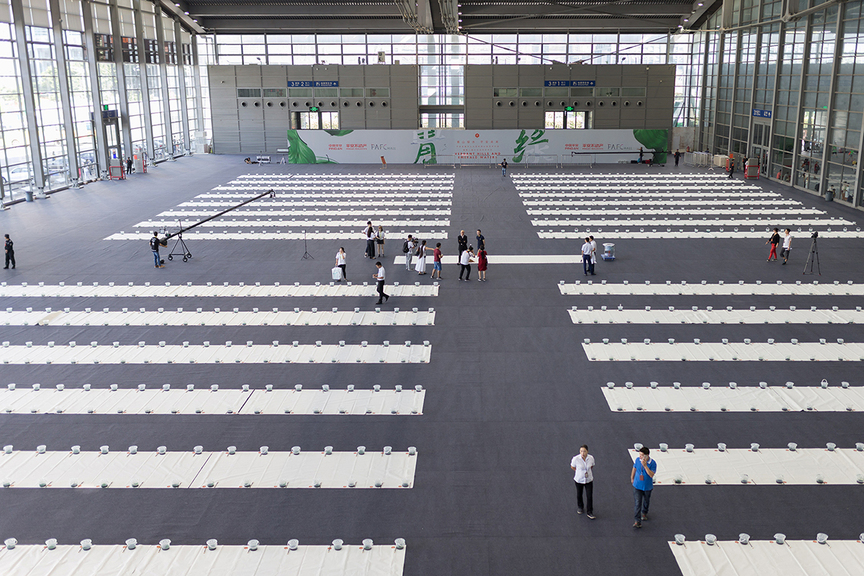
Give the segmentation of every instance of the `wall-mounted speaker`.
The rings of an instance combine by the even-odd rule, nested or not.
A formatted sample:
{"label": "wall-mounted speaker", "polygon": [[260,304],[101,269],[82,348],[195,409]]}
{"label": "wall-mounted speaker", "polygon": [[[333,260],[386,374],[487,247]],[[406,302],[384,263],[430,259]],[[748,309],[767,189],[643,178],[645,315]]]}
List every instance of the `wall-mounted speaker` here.
{"label": "wall-mounted speaker", "polygon": [[534,103],[535,107],[539,107],[541,106],[541,102],[539,101],[535,101]]}
{"label": "wall-mounted speaker", "polygon": [[244,101],[240,103],[241,107],[247,107],[248,103]]}
{"label": "wall-mounted speaker", "polygon": [[630,102],[628,101],[624,101],[623,105],[626,107],[629,107],[630,106]]}
{"label": "wall-mounted speaker", "polygon": [[375,102],[373,101],[369,101],[368,104],[369,107],[373,107],[375,106]]}
{"label": "wall-mounted speaker", "polygon": [[598,106],[602,107],[604,106],[604,102],[603,101],[599,101],[598,104]]}
{"label": "wall-mounted speaker", "polygon": [[363,106],[363,102],[361,101],[357,101],[356,104],[357,107],[361,107]]}
{"label": "wall-mounted speaker", "polygon": [[592,102],[590,101],[586,101],[585,104],[586,107],[588,107],[592,106]]}
{"label": "wall-mounted speaker", "polygon": [[347,101],[343,101],[342,104],[343,107],[347,107],[351,104]]}
{"label": "wall-mounted speaker", "polygon": [[546,106],[551,108],[552,107],[554,106],[554,103],[551,101],[547,101]]}
{"label": "wall-mounted speaker", "polygon": [[509,104],[510,107],[514,107],[515,106],[515,102],[514,101],[510,101]]}
{"label": "wall-mounted speaker", "polygon": [[389,104],[385,101],[384,101],[380,103],[382,107],[387,107],[388,105]]}
{"label": "wall-mounted speaker", "polygon": [[312,106],[312,103],[308,101],[306,102],[305,103],[305,107],[308,108]]}
{"label": "wall-mounted speaker", "polygon": [[298,108],[299,104],[300,103],[296,102],[297,101],[291,103],[291,106],[296,108],[297,106]]}
{"label": "wall-mounted speaker", "polygon": [[611,106],[616,107],[618,103],[616,102],[618,101],[612,101],[611,104]]}
{"label": "wall-mounted speaker", "polygon": [[272,107],[273,105],[273,103],[269,101],[266,104],[267,107]]}
{"label": "wall-mounted speaker", "polygon": [[283,101],[280,101],[279,104],[279,106],[284,108],[286,105],[287,104]]}
{"label": "wall-mounted speaker", "polygon": [[336,107],[337,105],[338,104],[334,101],[331,101],[330,103],[330,107]]}
{"label": "wall-mounted speaker", "polygon": [[500,107],[502,106],[502,102],[501,101],[497,101],[496,104],[496,106]]}
{"label": "wall-mounted speaker", "polygon": [[521,104],[523,107],[527,107],[528,106],[528,102],[526,101],[522,101]]}
{"label": "wall-mounted speaker", "polygon": [[257,101],[255,102],[254,103],[254,107],[260,107],[261,103]]}
{"label": "wall-mounted speaker", "polygon": [[573,104],[574,108],[575,107],[579,106],[579,102],[578,101],[574,101]]}
{"label": "wall-mounted speaker", "polygon": [[560,104],[561,107],[566,107],[567,103],[563,101],[561,101]]}
{"label": "wall-mounted speaker", "polygon": [[637,106],[640,107],[644,104],[643,103],[642,101],[637,101]]}

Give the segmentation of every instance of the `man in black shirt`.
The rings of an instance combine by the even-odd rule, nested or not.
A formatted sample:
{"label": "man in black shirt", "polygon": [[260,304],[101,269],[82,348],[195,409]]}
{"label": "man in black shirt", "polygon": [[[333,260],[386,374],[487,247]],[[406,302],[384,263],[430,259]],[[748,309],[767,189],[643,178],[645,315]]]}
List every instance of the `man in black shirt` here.
{"label": "man in black shirt", "polygon": [[15,262],[13,241],[11,239],[9,234],[5,234],[5,265],[4,269],[9,269],[11,262],[11,268],[15,270],[16,264]]}
{"label": "man in black shirt", "polygon": [[164,266],[161,261],[159,253],[159,249],[160,245],[167,245],[167,242],[162,242],[158,237],[158,232],[154,230],[153,236],[149,241],[151,249],[153,253],[155,261],[155,268],[163,268]]}

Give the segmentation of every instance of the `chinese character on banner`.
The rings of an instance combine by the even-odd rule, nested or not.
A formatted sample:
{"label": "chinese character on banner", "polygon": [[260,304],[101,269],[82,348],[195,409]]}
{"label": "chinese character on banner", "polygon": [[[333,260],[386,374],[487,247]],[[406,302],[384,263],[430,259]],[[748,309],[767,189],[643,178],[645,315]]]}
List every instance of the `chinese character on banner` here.
{"label": "chinese character on banner", "polygon": [[417,156],[415,159],[414,163],[429,164],[436,164],[437,162],[435,143],[423,143],[418,148]]}
{"label": "chinese character on banner", "polygon": [[526,145],[537,145],[548,141],[548,139],[542,139],[545,133],[545,130],[536,129],[532,133],[529,140],[525,130],[521,130],[519,137],[517,137],[513,160],[515,162],[522,162]]}
{"label": "chinese character on banner", "polygon": [[434,139],[435,137],[435,130],[430,129],[425,132],[425,133],[421,131],[417,133],[418,139]]}

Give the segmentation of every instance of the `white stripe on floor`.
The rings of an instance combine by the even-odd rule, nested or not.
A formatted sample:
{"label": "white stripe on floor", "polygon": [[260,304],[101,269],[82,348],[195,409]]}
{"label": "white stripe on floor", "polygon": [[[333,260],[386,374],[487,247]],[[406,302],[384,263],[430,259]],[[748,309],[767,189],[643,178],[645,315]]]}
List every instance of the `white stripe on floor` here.
{"label": "white stripe on floor", "polygon": [[[184,233],[184,240],[322,240],[358,240],[358,235],[356,231],[324,232],[317,231],[297,232],[257,232],[229,231],[225,230],[217,231],[210,230],[205,232],[197,232],[193,231]],[[121,231],[103,239],[108,240],[146,240],[152,237],[152,232],[126,232]],[[447,240],[448,232],[431,230],[422,232],[423,238],[429,240]],[[407,232],[403,230],[390,232],[401,237],[410,233],[417,235],[419,231],[415,229]],[[171,247],[170,243],[168,248],[163,249],[165,258]],[[182,255],[177,257],[178,261]]]}
{"label": "white stripe on floor", "polygon": [[811,386],[800,387],[770,386],[763,388],[756,386],[743,387],[713,386],[706,389],[698,386],[686,386],[679,389],[672,387],[634,387],[629,389],[625,387],[603,388],[603,392],[610,409],[614,411],[633,411],[656,412],[670,411],[683,412],[693,411],[704,412],[787,412],[812,411],[827,412],[864,411],[864,387],[854,387],[826,386],[826,388]]}
{"label": "white stripe on floor", "polygon": [[802,343],[730,342],[726,344],[715,342],[693,343],[583,343],[583,348],[588,358],[593,361],[843,361],[864,361],[864,342],[834,343],[806,342]]}
{"label": "white stripe on floor", "polygon": [[[354,227],[353,238],[360,239],[362,234],[361,228],[365,223],[367,219],[343,220],[327,219],[323,220],[299,219],[265,219],[261,218],[251,219],[243,219],[225,218],[202,223],[200,226],[204,228],[221,228],[242,227],[246,228],[305,227],[330,228],[335,227]],[[436,219],[432,218],[428,219],[410,220],[376,219],[376,223],[388,228],[400,226],[419,227],[445,227],[450,225],[450,219]],[[176,226],[177,222],[173,218],[163,220],[150,220],[137,223],[134,227],[142,227],[150,229],[157,229],[167,226]]]}
{"label": "white stripe on floor", "polygon": [[325,576],[345,575],[358,576],[402,576],[406,549],[388,545],[374,545],[366,551],[363,546],[346,544],[338,551],[331,546],[298,546],[294,551],[285,546],[259,546],[254,551],[245,546],[231,546],[219,545],[212,551],[205,545],[170,546],[167,550],[161,550],[159,546],[138,544],[133,550],[120,545],[94,545],[86,551],[79,545],[58,545],[53,551],[41,545],[18,545],[13,549],[0,548],[0,572],[5,576],[54,576],[113,575],[126,576],[141,574],[183,576]]}
{"label": "white stripe on floor", "polygon": [[784,283],[780,281],[773,283],[745,283],[741,281],[733,283],[708,283],[704,281],[700,283],[673,283],[669,280],[665,283],[607,283],[603,281],[597,283],[592,281],[569,283],[561,281],[558,286],[562,295],[584,295],[607,296],[615,295],[658,296],[701,296],[705,295],[718,296],[864,296],[864,283],[843,282],[823,283],[816,281],[805,283],[798,281],[794,283]]}
{"label": "white stripe on floor", "polygon": [[[87,286],[82,282],[67,285],[62,282],[57,286],[40,282],[34,285],[23,283],[19,285],[8,285],[3,281],[0,285],[0,298],[29,297],[175,297],[215,298],[222,297],[354,297],[358,296],[377,297],[376,286],[363,282],[362,284],[318,283],[314,285],[288,284],[219,284],[207,283],[206,285],[165,283],[160,285],[153,285],[149,282],[139,285],[110,282],[106,284],[93,283]],[[429,297],[438,295],[438,285],[401,284],[397,282],[387,286],[388,295],[400,297]]]}
{"label": "white stripe on floor", "polygon": [[[248,205],[233,212],[234,217],[264,216],[271,217],[301,217],[306,218],[314,216],[322,217],[353,216],[362,217],[365,222],[369,214],[369,210],[277,210],[268,209],[266,210]],[[451,210],[425,209],[380,209],[376,207],[375,212],[375,217],[394,216],[450,216]],[[186,217],[193,216],[197,218],[203,218],[217,214],[219,210],[188,210],[172,209],[158,214],[157,217]],[[225,220],[232,216],[230,214],[224,216]]]}
{"label": "white stripe on floor", "polygon": [[[751,229],[750,231],[729,230],[725,231],[722,226],[719,230],[697,230],[659,231],[655,229],[648,231],[642,230],[610,230],[603,228],[596,228],[580,231],[554,231],[542,230],[538,231],[538,237],[542,239],[560,239],[581,241],[588,234],[592,234],[598,237],[602,234],[603,240],[650,239],[765,239],[765,233]],[[828,230],[819,229],[820,238],[843,239],[859,239],[864,238],[864,232],[858,229],[852,230]],[[796,258],[792,263],[802,267],[809,251],[805,248],[796,252],[792,250]]]}
{"label": "white stripe on floor", "polygon": [[[846,309],[839,310],[814,309],[809,310],[767,309],[715,309],[709,308],[701,310],[684,309],[674,310],[655,309],[651,310],[625,309],[599,309],[578,310],[574,308],[568,311],[574,324],[735,324],[854,324],[864,321],[864,313],[859,306],[857,310]],[[0,323],[6,317],[0,312]]]}
{"label": "white stripe on floor", "polygon": [[0,412],[11,414],[28,414],[32,413],[59,414],[222,414],[300,415],[305,414],[338,415],[376,414],[381,415],[422,415],[425,390],[406,389],[382,390],[358,389],[250,389],[193,389],[156,387],[140,389],[68,388],[60,384],[60,388],[24,388],[0,389]]}
{"label": "white stripe on floor", "polygon": [[[630,218],[614,219],[615,213],[610,211],[607,218],[589,219],[560,219],[550,218],[530,220],[533,226],[558,226],[592,228],[658,226],[716,227],[753,226],[765,226],[766,218],[759,217],[734,219],[704,218],[666,218],[644,219]],[[843,219],[824,219],[816,218],[808,219],[799,217],[788,221],[791,226],[820,226],[824,225],[847,226],[854,226],[855,222]]]}
{"label": "white stripe on floor", "polygon": [[[832,485],[854,485],[864,482],[864,450],[838,448],[830,451],[826,448],[771,448],[745,449],[725,448],[723,452],[716,448],[696,448],[691,452],[681,449],[669,449],[665,452],[651,447],[651,456],[657,463],[657,471],[654,478],[654,485],[706,485],[710,484],[727,485],[758,485],[765,486],[783,484],[814,485],[822,483]],[[633,448],[629,452],[632,462],[637,458],[638,452]]]}
{"label": "white stripe on floor", "polygon": [[[567,254],[559,255],[549,254],[527,255],[496,255],[488,255],[489,265],[502,264],[582,264],[582,258],[581,254]],[[454,265],[458,263],[457,255],[445,255],[443,258],[443,265]],[[393,264],[405,266],[405,255],[399,255],[394,258]],[[427,256],[427,270],[431,270],[432,264],[432,259],[431,254]],[[416,262],[416,258],[412,258],[412,266]],[[475,261],[471,266],[476,266],[476,256]]]}
{"label": "white stripe on floor", "polygon": [[294,345],[283,343],[279,345],[255,345],[251,343],[232,345],[187,344],[181,345],[146,345],[142,342],[139,346],[121,345],[116,342],[112,345],[99,345],[95,342],[78,346],[73,341],[68,345],[56,346],[50,341],[47,346],[11,345],[4,341],[0,351],[0,363],[7,364],[178,364],[199,363],[203,364],[226,363],[428,363],[431,353],[431,345],[388,344],[378,345]]}
{"label": "white stripe on floor", "polygon": [[[329,206],[336,207],[357,207],[357,201],[315,200],[283,200],[278,199],[268,199],[267,207],[325,207]],[[193,208],[202,207],[227,207],[236,206],[237,202],[215,200],[217,201],[189,201],[180,203],[177,207],[189,207]],[[379,200],[375,204],[376,208],[388,206],[395,207],[416,207],[417,203],[407,200],[388,200]],[[424,200],[423,205],[427,207],[438,206],[452,206],[452,200]],[[770,203],[773,208],[781,204],[777,203]]]}
{"label": "white stripe on floor", "polygon": [[[803,206],[800,202],[780,198],[771,201],[759,200],[748,201],[720,199],[666,200],[640,200],[639,204],[643,206],[727,206],[755,208],[762,207],[766,209],[772,209],[784,206],[795,207]],[[526,200],[522,201],[525,206],[543,206],[547,205],[559,207],[564,206],[582,206],[595,207],[599,204],[597,199],[581,200]],[[602,198],[602,204],[606,206],[624,206],[631,207],[634,203],[632,199],[622,200],[610,199]],[[225,202],[218,204],[228,206],[232,203]]]}
{"label": "white stripe on floor", "polygon": [[0,312],[0,325],[13,326],[226,326],[387,326],[434,325],[435,313],[433,309],[422,311],[416,308],[412,311],[362,311],[358,308],[353,311],[323,310],[303,310],[296,308],[292,311],[258,311],[257,307],[251,310],[217,311],[205,311],[200,308],[196,311],[148,310],[144,309],[127,311],[127,309],[111,311],[106,308],[100,311],[86,311],[54,310],[49,308],[44,311],[12,311]]}
{"label": "white stripe on floor", "polygon": [[[557,192],[520,192],[519,196],[525,199],[572,199],[593,198],[598,203],[602,203],[610,192],[604,188],[602,190],[594,187],[587,187],[584,192],[575,191]],[[631,201],[637,198],[652,198],[663,199],[686,198],[692,197],[692,192],[676,192],[668,191],[666,186],[658,187],[642,187],[628,191],[620,190],[620,195],[629,197]],[[720,191],[714,195],[725,198],[750,199],[755,192],[727,191]],[[764,193],[761,197],[780,197],[778,193]],[[218,197],[213,194],[205,197]],[[647,190],[658,190],[656,191],[645,191]]]}
{"label": "white stripe on floor", "polygon": [[394,451],[386,455],[384,451],[346,452],[287,452],[263,451],[258,452],[203,451],[197,454],[193,451],[138,452],[62,451],[16,451],[0,453],[0,480],[12,488],[260,488],[409,488],[413,487],[417,456],[408,452]]}
{"label": "white stripe on floor", "polygon": [[[598,209],[587,208],[583,209],[572,208],[574,209],[528,209],[527,214],[535,216],[595,216],[600,215],[604,216],[635,215],[641,216],[660,215],[683,215],[706,216],[706,210],[700,209],[619,209],[609,210],[608,208]],[[752,215],[756,213],[764,217],[815,215],[825,214],[824,211],[803,208],[797,209],[758,209],[749,206],[735,209],[730,208],[714,209],[707,213],[711,215]]]}
{"label": "white stripe on floor", "polygon": [[828,575],[836,576],[858,574],[864,571],[864,545],[858,540],[830,540],[825,545],[813,540],[786,540],[782,546],[774,541],[750,541],[745,546],[735,541],[718,541],[711,546],[702,541],[694,542],[688,541],[683,545],[678,545],[673,541],[669,545],[681,571],[682,576],[797,576]]}

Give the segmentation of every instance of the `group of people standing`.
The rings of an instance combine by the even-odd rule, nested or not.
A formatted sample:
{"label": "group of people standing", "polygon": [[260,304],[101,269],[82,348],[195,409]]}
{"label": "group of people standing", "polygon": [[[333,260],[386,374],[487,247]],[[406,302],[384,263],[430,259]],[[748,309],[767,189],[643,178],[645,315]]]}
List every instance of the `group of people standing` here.
{"label": "group of people standing", "polygon": [[595,275],[594,268],[595,270],[597,245],[593,236],[587,236],[581,248],[584,275]]}
{"label": "group of people standing", "polygon": [[486,282],[486,273],[488,265],[488,261],[485,243],[485,237],[479,228],[476,232],[477,253],[475,254],[473,245],[468,244],[468,238],[464,230],[460,230],[460,234],[457,238],[458,248],[458,262],[460,267],[459,280],[463,281],[463,272],[465,275],[464,281],[470,281],[471,265],[476,255],[478,275],[478,281]]}
{"label": "group of people standing", "polygon": [[384,256],[385,233],[382,225],[379,225],[376,230],[371,221],[367,221],[366,227],[364,230],[364,235],[366,239],[366,249],[364,255],[364,257],[372,259]]}

